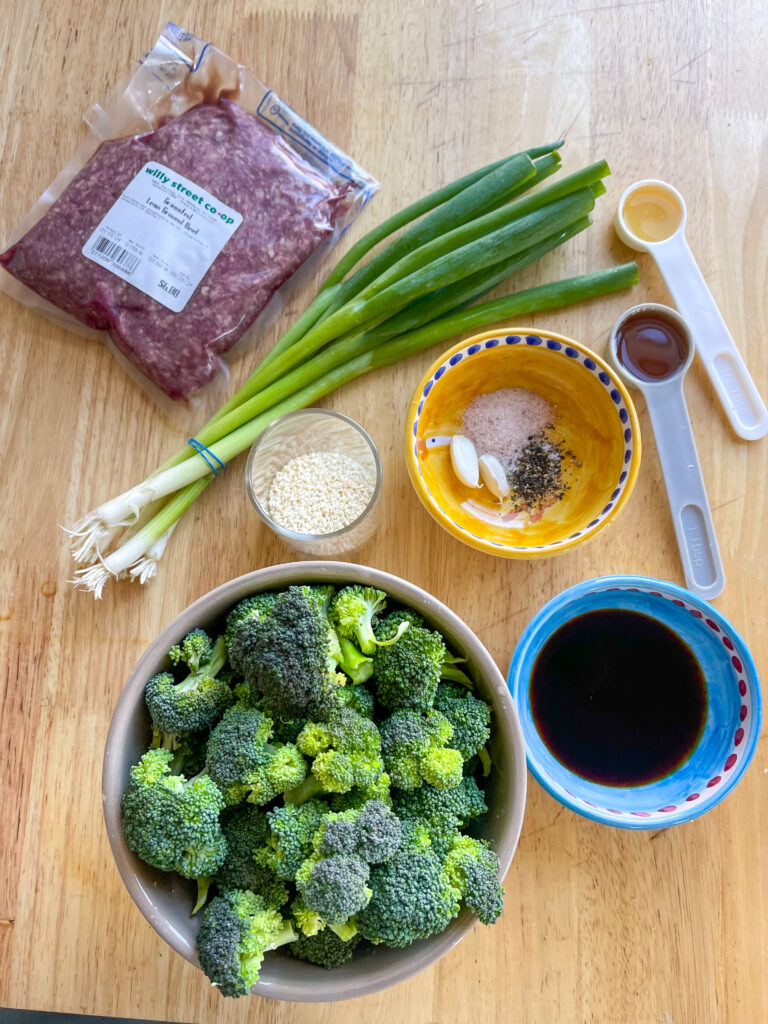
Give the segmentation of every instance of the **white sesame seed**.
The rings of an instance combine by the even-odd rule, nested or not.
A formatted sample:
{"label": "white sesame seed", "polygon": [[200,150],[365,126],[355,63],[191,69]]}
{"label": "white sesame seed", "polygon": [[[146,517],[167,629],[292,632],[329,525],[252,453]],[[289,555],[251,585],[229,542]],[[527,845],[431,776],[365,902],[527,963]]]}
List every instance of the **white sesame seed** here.
{"label": "white sesame seed", "polygon": [[267,501],[269,515],[279,525],[298,534],[328,534],[343,529],[362,515],[371,500],[375,486],[375,472],[347,455],[331,452],[313,452],[291,459],[275,476],[270,488]]}

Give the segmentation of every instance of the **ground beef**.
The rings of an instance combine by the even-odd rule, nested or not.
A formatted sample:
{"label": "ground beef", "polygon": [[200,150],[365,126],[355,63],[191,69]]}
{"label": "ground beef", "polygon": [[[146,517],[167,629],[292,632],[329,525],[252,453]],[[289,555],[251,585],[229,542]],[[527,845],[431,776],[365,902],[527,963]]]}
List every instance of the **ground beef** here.
{"label": "ground beef", "polygon": [[[109,331],[115,343],[137,368],[173,399],[186,399],[211,380],[220,368],[218,355],[229,350],[248,328],[272,296],[333,230],[334,222],[346,205],[345,189],[335,186],[297,155],[278,134],[228,100],[197,106],[146,134],[105,142],[43,217],[30,231],[0,256],[0,261],[13,275],[37,293],[88,326]],[[149,160],[156,160],[187,177],[242,214],[243,222],[226,244],[181,312],[176,313],[81,254],[82,247],[127,185]]]}

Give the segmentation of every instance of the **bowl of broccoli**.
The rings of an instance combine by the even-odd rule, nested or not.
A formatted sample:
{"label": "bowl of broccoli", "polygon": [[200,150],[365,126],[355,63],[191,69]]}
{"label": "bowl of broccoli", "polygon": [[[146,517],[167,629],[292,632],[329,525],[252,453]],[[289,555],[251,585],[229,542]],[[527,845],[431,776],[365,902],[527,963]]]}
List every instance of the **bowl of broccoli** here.
{"label": "bowl of broccoli", "polygon": [[108,734],[103,767],[103,806],[108,836],[118,869],[133,900],[155,930],[228,998],[254,994],[293,1001],[329,1001],[358,997],[398,983],[437,961],[479,922],[493,926],[503,910],[503,882],[521,832],[526,790],[526,764],[521,729],[507,686],[492,657],[465,623],[434,597],[403,579],[358,564],[306,562],[274,566],[247,574],[213,590],[181,613],[144,652],[120,696]]}

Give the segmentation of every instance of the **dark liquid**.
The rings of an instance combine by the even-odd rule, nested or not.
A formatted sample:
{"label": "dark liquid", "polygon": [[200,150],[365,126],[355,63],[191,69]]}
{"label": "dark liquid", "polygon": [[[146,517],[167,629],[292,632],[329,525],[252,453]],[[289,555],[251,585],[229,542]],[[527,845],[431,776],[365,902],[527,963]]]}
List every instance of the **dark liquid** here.
{"label": "dark liquid", "polygon": [[617,354],[621,363],[638,378],[652,382],[667,378],[677,371],[685,362],[688,352],[687,342],[676,325],[666,318],[654,312],[634,314],[623,323],[617,333]]}
{"label": "dark liquid", "polygon": [[535,727],[552,754],[573,772],[590,781],[621,787],[650,783],[668,775],[690,756],[702,735],[707,713],[707,692],[703,673],[691,650],[673,632],[657,620],[637,612],[619,609],[591,611],[558,628],[544,645],[535,662],[530,685],[530,700]]}

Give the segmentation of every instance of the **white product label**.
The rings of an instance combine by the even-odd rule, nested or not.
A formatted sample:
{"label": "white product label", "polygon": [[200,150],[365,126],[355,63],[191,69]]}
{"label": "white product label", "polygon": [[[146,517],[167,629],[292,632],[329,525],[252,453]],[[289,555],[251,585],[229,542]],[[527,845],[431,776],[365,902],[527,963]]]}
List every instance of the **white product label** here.
{"label": "white product label", "polygon": [[202,279],[227,242],[242,222],[242,215],[193,182],[160,163],[147,162],[128,185],[84,245],[82,255],[104,267],[174,312],[182,311]]}

